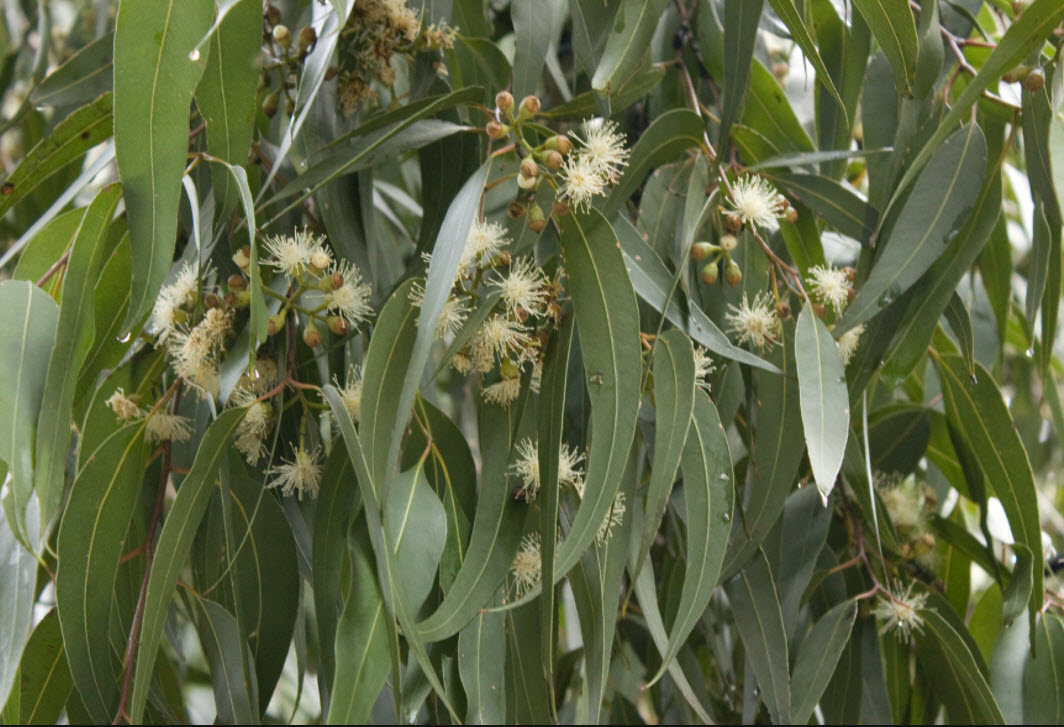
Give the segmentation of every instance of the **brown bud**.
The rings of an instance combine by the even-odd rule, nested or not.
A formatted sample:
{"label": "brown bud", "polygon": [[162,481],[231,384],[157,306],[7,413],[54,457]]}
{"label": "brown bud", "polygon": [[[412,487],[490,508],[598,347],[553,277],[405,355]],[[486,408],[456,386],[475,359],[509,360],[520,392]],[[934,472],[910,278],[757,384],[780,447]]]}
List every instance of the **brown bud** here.
{"label": "brown bud", "polygon": [[560,152],[551,149],[545,156],[545,163],[548,168],[552,170],[560,169],[563,164],[563,158]]}
{"label": "brown bud", "polygon": [[706,241],[701,241],[693,244],[689,253],[692,260],[701,260],[709,256],[714,250],[717,247]]}
{"label": "brown bud", "polygon": [[547,143],[548,148],[556,149],[561,154],[565,156],[571,151],[573,146],[571,140],[567,137],[563,135],[557,135],[551,138]]}
{"label": "brown bud", "polygon": [[1019,16],[1026,8],[1029,4],[1028,0],[1016,0],[1011,3],[1011,7],[1014,14],[1014,16]]}
{"label": "brown bud", "polygon": [[274,335],[282,330],[285,325],[285,314],[280,312],[269,317],[268,322],[268,335]]}
{"label": "brown bud", "polygon": [[533,203],[528,209],[527,216],[527,225],[533,232],[540,233],[545,227],[547,222],[542,210],[537,204]]}
{"label": "brown bud", "polygon": [[776,79],[782,81],[789,73],[789,64],[780,60],[779,62],[773,63],[771,67],[771,72]]}
{"label": "brown bud", "polygon": [[507,267],[511,264],[513,256],[512,251],[508,250],[503,250],[498,253],[497,258],[501,266]]}
{"label": "brown bud", "polygon": [[262,109],[264,113],[268,118],[272,118],[276,113],[279,107],[280,99],[280,90],[278,89],[267,95],[263,102]]}
{"label": "brown bud", "polygon": [[342,287],[344,284],[344,276],[339,272],[334,272],[330,277],[330,281],[334,289]]}
{"label": "brown bud", "polygon": [[842,269],[847,281],[852,283],[855,280],[856,272],[854,268],[850,266],[846,266],[842,268]]}
{"label": "brown bud", "polygon": [[350,329],[349,324],[340,316],[333,315],[327,318],[326,322],[331,332],[336,335],[345,335]]}
{"label": "brown bud", "polygon": [[234,306],[238,297],[232,292],[228,292],[224,297],[224,302],[230,306]]}
{"label": "brown bud", "polygon": [[545,228],[547,223],[546,220],[541,218],[537,220],[529,219],[527,223],[528,228],[536,233],[540,233]]}
{"label": "brown bud", "polygon": [[720,237],[719,242],[720,248],[729,253],[735,250],[738,244],[738,240],[736,236],[731,234],[725,234]]}
{"label": "brown bud", "polygon": [[495,98],[495,103],[497,108],[502,111],[508,111],[513,107],[514,99],[510,93],[506,91],[500,91]]}
{"label": "brown bud", "polygon": [[330,81],[334,79],[338,74],[338,69],[333,66],[329,66],[326,71],[324,78],[325,81]]}
{"label": "brown bud", "polygon": [[1032,93],[1037,93],[1043,90],[1045,86],[1045,74],[1041,67],[1032,70],[1023,81],[1024,88]]}
{"label": "brown bud", "polygon": [[538,166],[534,160],[530,158],[525,158],[520,165],[520,175],[526,178],[535,178],[538,174]]}
{"label": "brown bud", "polygon": [[569,205],[564,199],[555,199],[552,203],[552,213],[555,218],[563,217],[570,213],[570,209]]}
{"label": "brown bud", "polygon": [[313,325],[309,325],[304,331],[303,340],[308,347],[314,348],[321,345],[322,341],[322,335]]}
{"label": "brown bud", "polygon": [[274,5],[271,3],[266,5],[265,13],[265,17],[268,23],[271,27],[276,25],[280,19],[280,10]]}
{"label": "brown bud", "polygon": [[733,260],[728,263],[725,273],[725,280],[729,286],[734,287],[741,281],[742,277],[741,269]]}
{"label": "brown bud", "polygon": [[213,293],[209,293],[205,295],[204,301],[205,305],[209,308],[218,308],[222,306],[222,300],[217,294]]}
{"label": "brown bud", "polygon": [[297,46],[300,52],[305,50],[315,43],[317,37],[315,29],[310,26],[305,26],[300,29],[297,40]]}
{"label": "brown bud", "polygon": [[532,115],[538,113],[541,107],[541,103],[537,96],[529,95],[524,98],[521,103],[521,111],[523,114]]}
{"label": "brown bud", "polygon": [[780,320],[785,320],[789,318],[791,314],[791,308],[787,302],[780,300],[775,307],[775,317]]}
{"label": "brown bud", "polygon": [[500,123],[494,120],[490,120],[486,125],[486,132],[490,139],[499,139],[506,135],[506,128]]}
{"label": "brown bud", "polygon": [[728,214],[725,220],[726,226],[730,232],[735,233],[741,231],[743,224],[742,219],[736,214]]}
{"label": "brown bud", "polygon": [[232,290],[242,290],[246,285],[246,281],[243,275],[238,273],[229,276],[227,281],[228,287]]}
{"label": "brown bud", "polygon": [[784,219],[789,223],[795,223],[798,219],[798,213],[796,209],[792,207],[788,207],[784,216]]}
{"label": "brown bud", "polygon": [[1008,83],[1015,83],[1024,81],[1032,71],[1032,67],[1025,64],[1019,64],[1008,71],[1002,76],[1002,80]]}
{"label": "brown bud", "polygon": [[704,284],[711,285],[717,283],[719,272],[717,262],[707,263],[701,270],[699,277]]}
{"label": "brown bud", "polygon": [[814,313],[817,317],[821,319],[825,318],[826,314],[826,307],[822,304],[813,304],[812,308]]}
{"label": "brown bud", "polygon": [[847,295],[848,301],[851,301],[856,297],[857,293],[856,289],[850,287],[847,291]]}
{"label": "brown bud", "polygon": [[512,219],[517,219],[521,217],[525,214],[526,210],[525,206],[520,202],[515,200],[508,205],[507,212],[508,216]]}
{"label": "brown bud", "polygon": [[519,306],[517,306],[514,312],[518,322],[523,323],[527,320],[529,316],[529,312],[525,309]]}

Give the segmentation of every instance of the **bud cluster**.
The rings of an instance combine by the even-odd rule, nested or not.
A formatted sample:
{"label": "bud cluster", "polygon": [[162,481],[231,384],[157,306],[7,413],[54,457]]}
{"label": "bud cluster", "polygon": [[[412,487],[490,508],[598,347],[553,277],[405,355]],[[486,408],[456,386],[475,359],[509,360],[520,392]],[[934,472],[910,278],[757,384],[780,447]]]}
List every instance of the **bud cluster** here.
{"label": "bud cluster", "polygon": [[[312,26],[303,26],[294,35],[290,28],[281,22],[281,12],[274,4],[268,3],[264,10],[264,19],[263,42],[268,58],[265,67],[267,71],[275,71],[277,76],[277,87],[267,93],[262,103],[263,114],[271,118],[277,113],[283,100],[286,112],[289,116],[294,112],[296,81],[307,57],[313,50],[317,42],[317,33]],[[264,88],[270,75],[267,74],[261,82]]]}

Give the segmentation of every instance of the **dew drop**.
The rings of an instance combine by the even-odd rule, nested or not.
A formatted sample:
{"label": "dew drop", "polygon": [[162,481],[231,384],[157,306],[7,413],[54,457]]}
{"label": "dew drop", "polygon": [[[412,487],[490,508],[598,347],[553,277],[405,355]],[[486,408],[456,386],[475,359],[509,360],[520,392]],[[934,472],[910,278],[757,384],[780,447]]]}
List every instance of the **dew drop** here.
{"label": "dew drop", "polygon": [[837,383],[842,384],[846,383],[845,376],[841,375],[837,377]]}
{"label": "dew drop", "polygon": [[188,57],[190,61],[195,62],[200,59],[200,52],[197,47],[190,52]]}
{"label": "dew drop", "polygon": [[729,481],[730,479],[729,475],[726,473],[721,473],[719,477],[720,481]]}
{"label": "dew drop", "polygon": [[1027,358],[1033,358],[1035,353],[1035,351],[1033,347],[1026,349],[1025,354]]}
{"label": "dew drop", "polygon": [[131,332],[128,332],[122,336],[118,337],[117,338],[118,342],[125,343],[129,341],[131,337]]}
{"label": "dew drop", "polygon": [[724,522],[730,522],[732,516],[728,513],[726,512],[722,514],[721,519]]}

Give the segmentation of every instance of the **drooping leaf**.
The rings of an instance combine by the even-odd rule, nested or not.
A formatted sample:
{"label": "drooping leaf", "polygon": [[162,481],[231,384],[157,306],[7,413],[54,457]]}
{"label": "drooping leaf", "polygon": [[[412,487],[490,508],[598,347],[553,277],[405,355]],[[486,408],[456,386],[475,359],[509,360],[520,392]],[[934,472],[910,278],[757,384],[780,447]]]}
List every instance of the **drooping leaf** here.
{"label": "drooping leaf", "polygon": [[466,724],[502,724],[506,717],[506,694],[503,683],[503,678],[506,653],[505,618],[503,612],[481,612],[459,633],[458,646],[458,666],[462,683],[467,695],[468,709],[466,716]]}
{"label": "drooping leaf", "polygon": [[793,698],[792,719],[795,724],[807,724],[837,665],[843,649],[848,641],[857,611],[857,601],[849,600],[838,604],[816,622],[811,631],[803,640],[798,649],[791,680],[792,700]]}
{"label": "drooping leaf", "polygon": [[85,45],[50,74],[31,92],[30,99],[37,106],[63,107],[81,105],[98,98],[112,89],[113,81],[113,32],[108,32]]}
{"label": "drooping leaf", "polygon": [[912,12],[906,0],[855,0],[854,5],[864,18],[880,46],[894,69],[895,83],[900,94],[910,95],[916,72],[919,41]]}
{"label": "drooping leaf", "polygon": [[253,663],[248,657],[249,648],[241,633],[237,619],[217,602],[204,598],[198,598],[195,602],[198,606],[197,622],[200,638],[209,666],[219,721],[230,724],[258,724],[260,719],[257,707],[258,699],[254,674],[245,675],[244,664]]}
{"label": "drooping leaf", "polygon": [[755,43],[764,0],[725,0],[724,5],[724,73],[718,148],[724,149],[731,125],[739,116],[741,105],[746,95]]}
{"label": "drooping leaf", "polygon": [[515,35],[515,52],[513,66],[513,95],[519,100],[528,95],[536,92],[538,83],[551,39],[551,34],[544,31],[540,6],[532,0],[515,0],[511,4],[511,15],[513,20]]}
{"label": "drooping leaf", "polygon": [[601,94],[621,85],[641,66],[651,39],[667,4],[667,0],[622,0],[616,14],[612,30],[607,37],[605,46],[591,82],[591,87]]}
{"label": "drooping leaf", "polygon": [[24,534],[16,534],[12,529],[11,518],[7,517],[13,496],[9,494],[4,499],[4,517],[0,517],[0,597],[5,605],[5,617],[0,620],[0,704],[7,704],[9,692],[20,693],[20,688],[16,680],[19,674],[21,658],[33,627],[33,614],[36,592],[37,559],[33,555],[19,540],[27,540],[35,544],[38,540],[36,508],[34,502],[29,503],[29,517],[26,522],[27,530]]}
{"label": "drooping leaf", "polygon": [[35,627],[26,646],[19,669],[19,704],[17,724],[55,724],[61,715],[72,687],[70,672],[66,662],[65,651],[56,610],[52,609]]}
{"label": "drooping leaf", "polygon": [[132,297],[125,324],[131,327],[151,306],[170,266],[176,238],[181,179],[185,167],[188,145],[188,118],[192,94],[203,71],[203,60],[190,60],[190,53],[211,23],[214,5],[210,0],[165,0],[165,5],[150,0],[131,0],[121,3],[116,21],[114,64],[114,112],[115,150],[129,223],[133,264]]}

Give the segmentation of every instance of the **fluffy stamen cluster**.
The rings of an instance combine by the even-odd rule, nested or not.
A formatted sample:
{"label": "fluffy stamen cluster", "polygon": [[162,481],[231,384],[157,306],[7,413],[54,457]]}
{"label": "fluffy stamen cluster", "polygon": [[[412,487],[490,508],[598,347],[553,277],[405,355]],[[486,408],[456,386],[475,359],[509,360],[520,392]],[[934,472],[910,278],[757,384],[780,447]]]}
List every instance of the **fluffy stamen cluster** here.
{"label": "fluffy stamen cluster", "polygon": [[571,134],[580,144],[580,148],[568,156],[560,170],[561,183],[560,194],[574,209],[588,210],[594,197],[605,194],[608,187],[618,181],[621,169],[627,162],[629,151],[625,146],[625,136],[617,131],[617,125],[611,121],[592,120],[585,122],[583,138],[576,134]]}
{"label": "fluffy stamen cluster", "polygon": [[908,644],[913,633],[921,631],[924,621],[918,612],[925,606],[927,598],[925,593],[912,594],[912,584],[910,583],[903,590],[899,588],[892,591],[889,597],[883,597],[878,600],[873,612],[882,623],[880,629],[880,635],[895,630],[898,640]]}
{"label": "fluffy stamen cluster", "polygon": [[258,401],[256,394],[252,389],[239,388],[234,390],[230,400],[231,405],[242,407],[247,407],[244,417],[238,426],[234,436],[234,445],[250,465],[256,465],[265,453],[265,445],[264,441],[272,423],[273,409],[269,403],[264,401]]}
{"label": "fluffy stamen cluster", "polygon": [[596,540],[599,545],[603,545],[608,540],[612,537],[614,530],[622,524],[624,515],[626,511],[625,495],[624,492],[619,491],[616,495],[608,513],[606,514],[597,531]]}
{"label": "fluffy stamen cluster", "polygon": [[519,597],[530,591],[540,583],[542,574],[541,540],[538,532],[533,532],[526,535],[522,540],[521,545],[511,564],[517,596]]}
{"label": "fluffy stamen cluster", "polygon": [[[538,443],[527,437],[518,446],[518,457],[507,472],[523,480],[519,491],[529,503],[536,499],[541,488]],[[582,498],[584,490],[584,476],[580,466],[584,459],[583,454],[563,443],[559,449],[558,479],[560,484],[570,487]]]}
{"label": "fluffy stamen cluster", "polygon": [[266,238],[263,246],[272,258],[267,264],[284,273],[294,278],[298,278],[304,274],[315,259],[320,257],[323,252],[322,244],[323,240],[305,229],[296,231],[291,235],[277,235]]}
{"label": "fluffy stamen cluster", "polygon": [[765,228],[772,226],[777,218],[783,217],[786,213],[786,204],[771,183],[761,177],[754,175],[746,175],[736,180],[731,189],[728,211],[740,219],[742,223]]}
{"label": "fluffy stamen cluster", "polygon": [[301,443],[295,450],[294,458],[290,461],[284,461],[269,471],[273,477],[266,486],[280,488],[284,496],[290,496],[296,494],[301,500],[305,492],[313,497],[317,496],[320,484],[322,468],[319,458],[319,448],[308,452]]}
{"label": "fluffy stamen cluster", "polygon": [[493,284],[500,291],[502,299],[509,313],[518,318],[529,315],[543,315],[548,297],[548,282],[542,271],[529,256],[513,260],[507,275]]}
{"label": "fluffy stamen cluster", "polygon": [[726,320],[732,333],[736,334],[740,343],[750,343],[761,349],[776,343],[781,333],[781,323],[775,314],[770,296],[766,293],[760,293],[750,302],[745,292],[740,306],[729,305]]}
{"label": "fluffy stamen cluster", "polygon": [[814,296],[827,306],[831,307],[836,315],[840,315],[849,301],[852,289],[851,284],[845,272],[832,266],[822,266],[818,265],[808,270],[811,279],[809,287]]}
{"label": "fluffy stamen cluster", "polygon": [[844,332],[837,340],[837,347],[841,361],[845,366],[849,363],[857,349],[861,336],[865,330],[865,324],[862,323]]}
{"label": "fluffy stamen cluster", "polygon": [[694,346],[695,380],[697,385],[702,387],[709,391],[711,386],[708,377],[717,369],[705,348],[698,346]]}
{"label": "fluffy stamen cluster", "polygon": [[[333,288],[324,294],[324,303],[328,309],[333,311],[352,327],[369,318],[372,312],[370,305],[371,286],[363,281],[360,273],[356,267],[348,261],[344,260],[332,266],[328,273]],[[339,285],[335,285],[336,280],[342,281]]]}
{"label": "fluffy stamen cluster", "polygon": [[165,441],[184,442],[191,438],[191,423],[188,418],[160,410],[148,412],[139,407],[134,397],[126,397],[123,388],[119,387],[105,403],[123,423],[130,423],[148,417],[144,425],[146,438],[153,443],[160,443]]}
{"label": "fluffy stamen cluster", "polygon": [[375,79],[387,87],[395,83],[395,71],[391,64],[393,54],[409,47],[419,38],[421,21],[419,15],[409,8],[403,0],[357,0],[341,35],[344,40],[339,49],[342,69],[338,79],[338,95],[343,113],[349,115],[355,112],[363,101],[376,101],[376,94],[369,85]]}
{"label": "fluffy stamen cluster", "polygon": [[353,422],[359,422],[363,389],[362,366],[349,368],[345,384],[341,387],[337,381],[335,385],[346,409]]}
{"label": "fluffy stamen cluster", "polygon": [[212,396],[216,396],[219,390],[218,367],[218,360],[230,327],[230,318],[227,312],[220,308],[212,308],[207,310],[202,320],[187,334],[179,331],[172,333],[167,342],[174,369],[186,381]]}
{"label": "fluffy stamen cluster", "polygon": [[171,284],[165,286],[161,289],[154,305],[150,320],[150,331],[156,336],[159,343],[165,342],[169,335],[187,320],[187,313],[184,308],[195,303],[199,288],[199,272],[189,263],[185,263]]}

